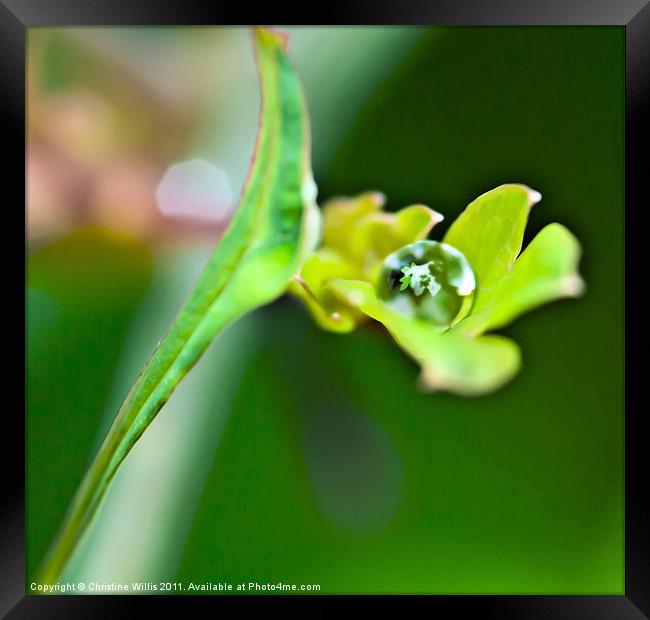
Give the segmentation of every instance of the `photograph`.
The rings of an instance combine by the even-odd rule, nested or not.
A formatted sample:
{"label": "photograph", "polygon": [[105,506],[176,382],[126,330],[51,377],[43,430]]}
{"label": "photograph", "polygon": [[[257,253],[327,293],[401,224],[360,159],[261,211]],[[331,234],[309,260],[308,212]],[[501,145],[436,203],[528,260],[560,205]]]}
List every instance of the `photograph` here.
{"label": "photograph", "polygon": [[26,535],[28,590],[39,593],[87,591],[197,593],[299,591],[329,593],[614,593],[623,592],[623,465],[622,338],[624,37],[620,28],[197,28],[33,28],[27,35],[27,147],[28,311]]}
{"label": "photograph", "polygon": [[646,150],[631,133],[648,93],[646,29],[630,29],[626,21],[505,19],[497,8],[492,21],[442,17],[425,23],[333,25],[212,25],[195,20],[91,18],[91,5],[75,19],[26,13],[21,38],[6,39],[7,84],[24,82],[24,100],[4,97],[25,148],[24,347],[24,459],[5,471],[20,479],[0,529],[21,521],[20,534],[4,534],[2,546],[17,557],[14,581],[25,597],[7,617],[115,617],[124,601],[164,596],[218,600],[272,596],[305,600],[403,595],[456,609],[465,601],[491,618],[610,618],[643,619],[650,609],[647,568],[647,493],[638,477],[648,426],[626,402],[626,234],[631,229],[629,205],[643,166],[630,149]]}

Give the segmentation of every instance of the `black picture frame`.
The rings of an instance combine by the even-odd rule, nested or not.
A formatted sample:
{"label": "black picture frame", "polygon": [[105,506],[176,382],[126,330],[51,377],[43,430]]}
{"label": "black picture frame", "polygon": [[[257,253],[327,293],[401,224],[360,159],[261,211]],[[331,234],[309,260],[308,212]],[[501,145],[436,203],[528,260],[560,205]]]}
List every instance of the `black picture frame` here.
{"label": "black picture frame", "polygon": [[[643,282],[641,244],[633,242],[634,235],[643,233],[631,218],[643,211],[648,163],[648,139],[646,105],[650,89],[650,3],[646,0],[531,0],[516,3],[509,0],[449,0],[445,2],[423,2],[417,5],[403,2],[362,2],[346,6],[309,6],[311,19],[319,23],[376,24],[383,23],[453,25],[618,25],[625,29],[626,78],[625,171],[626,263],[621,275],[628,282]],[[644,475],[650,468],[647,414],[641,398],[635,398],[637,365],[626,363],[625,450],[625,595],[576,596],[466,596],[382,597],[382,604],[401,610],[423,602],[431,609],[444,614],[477,613],[487,618],[628,619],[650,617],[650,513],[647,500],[649,487]],[[180,2],[145,0],[0,0],[0,81],[5,150],[5,187],[17,190],[12,206],[26,198],[20,156],[25,147],[25,58],[26,30],[30,26],[243,24],[253,17],[260,22],[288,22],[275,4],[246,16],[232,7],[199,0]],[[0,612],[11,618],[106,618],[145,609],[161,597],[89,596],[25,596],[24,575],[24,448],[24,422],[16,406],[4,409],[3,437],[14,438],[16,453],[0,450],[7,461],[2,471],[4,486],[0,516]],[[4,302],[11,314],[6,325],[25,322],[24,305]],[[181,610],[187,603],[187,597],[164,597],[165,611]],[[626,287],[626,327],[633,323],[634,292]],[[238,597],[202,597],[202,602],[217,605],[240,601]],[[345,597],[344,604],[351,609],[367,602],[367,597]],[[12,267],[5,270],[17,278],[24,278],[25,272]],[[5,391],[10,394],[15,383],[5,374]],[[265,603],[287,602],[287,597],[265,598]],[[5,231],[4,238],[19,239],[15,231]],[[289,22],[301,24],[304,16],[293,15]],[[329,604],[338,597],[318,597]],[[309,601],[310,597],[297,597],[291,601]],[[18,374],[25,369],[12,362]],[[10,244],[3,243],[3,251],[8,251]]]}

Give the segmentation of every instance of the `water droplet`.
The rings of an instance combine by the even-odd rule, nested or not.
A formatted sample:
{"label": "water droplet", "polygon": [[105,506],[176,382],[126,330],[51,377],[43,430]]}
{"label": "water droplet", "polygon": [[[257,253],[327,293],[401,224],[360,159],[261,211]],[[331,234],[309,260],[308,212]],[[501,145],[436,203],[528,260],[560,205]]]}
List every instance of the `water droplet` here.
{"label": "water droplet", "polygon": [[470,309],[476,284],[474,273],[464,255],[457,249],[447,244],[429,240],[424,240],[407,245],[386,257],[380,276],[379,291],[381,298],[396,310],[404,314],[430,320],[439,325],[448,326],[465,317]]}

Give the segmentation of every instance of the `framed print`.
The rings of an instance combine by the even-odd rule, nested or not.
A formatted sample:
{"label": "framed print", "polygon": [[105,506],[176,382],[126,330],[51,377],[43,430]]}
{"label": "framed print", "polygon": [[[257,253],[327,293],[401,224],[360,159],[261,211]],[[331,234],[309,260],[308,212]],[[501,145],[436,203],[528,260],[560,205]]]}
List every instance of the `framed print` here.
{"label": "framed print", "polygon": [[295,25],[281,15],[257,17],[285,25],[254,27],[193,2],[185,7],[61,2],[4,1],[0,13],[8,166],[21,167],[15,154],[25,149],[25,178],[7,167],[7,181],[25,201],[25,306],[16,309],[25,326],[25,418],[7,415],[6,438],[25,453],[9,456],[3,528],[2,611],[10,617],[112,617],[158,604],[183,608],[191,596],[216,606],[252,597],[285,601],[360,604],[377,595],[389,605],[421,604],[444,613],[473,612],[496,618],[644,618],[650,613],[647,490],[647,424],[626,354],[631,309],[643,244],[632,240],[645,169],[650,10],[643,1],[601,4],[496,3],[434,4],[405,16],[367,8],[335,25]]}

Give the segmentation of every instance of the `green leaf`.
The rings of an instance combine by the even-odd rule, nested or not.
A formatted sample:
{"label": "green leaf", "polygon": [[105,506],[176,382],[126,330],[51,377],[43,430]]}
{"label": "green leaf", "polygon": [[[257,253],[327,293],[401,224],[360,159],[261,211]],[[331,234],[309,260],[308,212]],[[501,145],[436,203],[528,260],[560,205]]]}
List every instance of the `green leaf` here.
{"label": "green leaf", "polygon": [[383,261],[387,255],[405,245],[425,238],[429,233],[434,225],[442,220],[442,216],[424,205],[411,205],[393,213],[378,211],[367,214],[357,220],[354,226],[346,231],[347,250],[346,255],[361,268],[365,279],[374,282],[378,275]]}
{"label": "green leaf", "polygon": [[385,196],[378,192],[367,192],[352,198],[340,198],[329,200],[323,208],[323,246],[337,251],[343,255],[349,255],[351,231],[364,216],[379,212],[385,203]]}
{"label": "green leaf", "polygon": [[296,277],[290,284],[289,291],[304,302],[317,324],[324,329],[335,332],[344,333],[351,331],[364,316],[348,306],[330,293],[326,284],[333,279],[343,278],[348,279],[355,279],[358,275],[353,265],[337,252],[330,249],[321,249],[308,258],[304,264],[300,277]]}
{"label": "green leaf", "polygon": [[253,37],[261,87],[261,116],[256,152],[237,213],[186,304],[134,384],[78,490],[59,535],[45,561],[40,578],[45,584],[56,581],[85,528],[89,523],[118,468],[179,383],[222,329],[245,313],[278,297],[286,290],[290,278],[299,271],[304,258],[312,251],[318,236],[318,211],[314,202],[316,192],[310,166],[307,112],[299,79],[286,54],[286,38],[276,32],[259,28],[254,30]]}
{"label": "green leaf", "polygon": [[482,195],[472,202],[451,226],[443,240],[463,253],[472,267],[477,278],[478,288],[476,306],[480,306],[481,298],[489,296],[497,282],[505,275],[509,273],[516,258],[521,250],[524,232],[531,206],[541,199],[540,194],[523,185],[509,184],[500,186]]}
{"label": "green leaf", "polygon": [[421,367],[420,384],[427,391],[447,390],[466,395],[479,395],[492,391],[512,378],[520,369],[520,354],[517,345],[509,339],[499,336],[468,337],[460,331],[450,330],[436,326],[427,321],[404,315],[386,306],[377,296],[375,288],[367,282],[344,280],[336,280],[329,285],[347,303],[357,308],[385,326],[397,342]]}
{"label": "green leaf", "polygon": [[584,289],[584,284],[577,271],[581,251],[579,241],[563,226],[554,222],[542,229],[516,261],[510,273],[503,277],[493,293],[467,320],[461,330],[475,332],[499,328],[509,323],[520,315],[554,299],[580,296]]}

